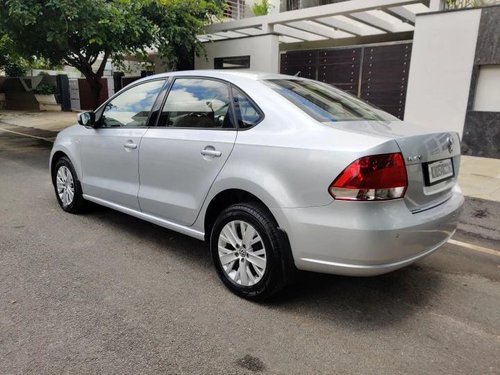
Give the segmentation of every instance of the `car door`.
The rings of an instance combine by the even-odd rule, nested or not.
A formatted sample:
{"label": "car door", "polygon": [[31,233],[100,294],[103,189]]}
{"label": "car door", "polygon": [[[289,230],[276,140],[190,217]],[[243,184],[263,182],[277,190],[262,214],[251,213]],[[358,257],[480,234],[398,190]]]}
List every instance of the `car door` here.
{"label": "car door", "polygon": [[142,212],[183,225],[191,225],[195,220],[211,185],[227,160],[233,148],[237,133],[234,123],[234,116],[228,83],[214,79],[194,77],[179,77],[174,81],[158,118],[157,126],[149,129],[142,139],[139,160],[139,168],[141,179],[139,199]]}
{"label": "car door", "polygon": [[82,186],[84,194],[135,210],[140,210],[137,196],[139,188],[138,157],[141,139],[146,131],[151,109],[166,79],[160,79],[137,84],[132,86],[112,99],[97,111],[96,116],[97,120],[95,128],[89,128],[84,136],[80,137],[80,153],[83,173]]}

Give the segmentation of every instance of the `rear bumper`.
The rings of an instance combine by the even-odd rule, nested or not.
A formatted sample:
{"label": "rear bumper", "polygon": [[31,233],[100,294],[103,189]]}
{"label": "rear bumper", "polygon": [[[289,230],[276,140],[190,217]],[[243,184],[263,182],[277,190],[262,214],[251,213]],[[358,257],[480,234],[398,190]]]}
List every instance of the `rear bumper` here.
{"label": "rear bumper", "polygon": [[464,199],[458,185],[449,200],[437,206],[422,212],[412,214],[402,199],[384,202],[357,202],[335,201],[328,206],[291,209],[282,209],[278,212],[274,212],[280,224],[288,234],[295,264],[299,269],[318,272],[357,276],[368,276],[386,273],[408,265],[438,249],[451,237],[456,228]]}

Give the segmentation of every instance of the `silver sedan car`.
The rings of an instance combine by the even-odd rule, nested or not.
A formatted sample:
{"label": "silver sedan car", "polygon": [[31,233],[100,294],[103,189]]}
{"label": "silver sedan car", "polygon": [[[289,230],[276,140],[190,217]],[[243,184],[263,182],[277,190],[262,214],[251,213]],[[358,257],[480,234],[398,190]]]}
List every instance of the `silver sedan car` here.
{"label": "silver sedan car", "polygon": [[80,213],[88,200],[209,243],[215,267],[222,282],[233,292],[246,298],[263,298],[274,294],[292,280],[297,269],[354,276],[368,276],[386,273],[408,265],[438,249],[455,231],[463,199],[457,180],[460,163],[460,141],[457,133],[440,131],[430,133],[396,118],[346,93],[324,83],[290,76],[236,71],[193,71],[161,74],[134,82],[116,94],[95,111],[78,114],[78,124],[59,133],[50,156],[50,171],[57,199],[63,211]]}

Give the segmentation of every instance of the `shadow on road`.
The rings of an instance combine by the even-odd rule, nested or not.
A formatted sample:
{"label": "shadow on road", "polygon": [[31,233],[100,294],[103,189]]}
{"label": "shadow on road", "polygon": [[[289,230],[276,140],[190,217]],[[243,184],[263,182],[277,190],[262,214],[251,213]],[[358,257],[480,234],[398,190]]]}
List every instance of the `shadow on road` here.
{"label": "shadow on road", "polygon": [[3,157],[8,160],[15,160],[15,162],[26,166],[32,168],[48,171],[48,162],[51,148],[53,144],[49,141],[21,136],[15,134],[4,132],[0,130],[0,158]]}
{"label": "shadow on road", "polygon": [[367,328],[375,329],[407,319],[418,310],[428,307],[431,301],[440,289],[442,278],[441,274],[427,271],[416,264],[408,267],[382,276],[362,278],[309,273],[302,273],[295,284],[291,286],[282,294],[266,304],[280,310],[287,310],[292,309],[309,311],[314,314],[322,315],[322,319],[341,320],[355,328],[363,329]]}
{"label": "shadow on road", "polygon": [[[346,277],[304,272],[299,273],[297,281],[283,292],[270,300],[258,303],[263,307],[292,313],[318,316],[324,320],[341,321],[345,324],[352,325],[354,329],[377,329],[409,318],[416,312],[429,306],[436,293],[440,290],[443,275],[423,268],[417,264],[382,276],[364,278]],[[214,287],[222,287],[216,278],[207,244],[194,239],[129,216],[100,206],[93,206],[87,215],[118,231],[124,231],[136,237],[142,245],[159,247],[171,256],[179,257],[187,264],[200,272],[213,273]]]}

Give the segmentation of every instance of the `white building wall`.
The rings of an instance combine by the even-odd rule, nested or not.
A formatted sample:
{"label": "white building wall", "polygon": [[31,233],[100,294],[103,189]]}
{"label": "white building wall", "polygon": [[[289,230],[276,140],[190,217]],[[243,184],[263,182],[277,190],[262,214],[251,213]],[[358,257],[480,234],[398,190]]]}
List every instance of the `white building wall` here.
{"label": "white building wall", "polygon": [[457,131],[462,137],[468,99],[481,11],[480,9],[417,16],[410,69],[404,121],[414,122],[431,130],[444,130]]}
{"label": "white building wall", "polygon": [[480,67],[474,98],[473,111],[481,111],[500,112],[500,65],[485,65]]}
{"label": "white building wall", "polygon": [[207,59],[203,56],[195,57],[195,69],[214,69],[214,58],[219,57],[244,56],[250,55],[250,70],[272,73],[279,73],[279,45],[278,36],[274,35],[265,35],[263,36],[250,37],[232,40],[216,41],[204,44],[207,55]]}

